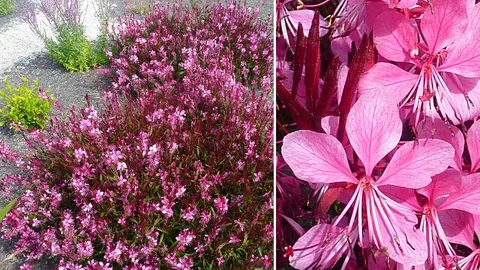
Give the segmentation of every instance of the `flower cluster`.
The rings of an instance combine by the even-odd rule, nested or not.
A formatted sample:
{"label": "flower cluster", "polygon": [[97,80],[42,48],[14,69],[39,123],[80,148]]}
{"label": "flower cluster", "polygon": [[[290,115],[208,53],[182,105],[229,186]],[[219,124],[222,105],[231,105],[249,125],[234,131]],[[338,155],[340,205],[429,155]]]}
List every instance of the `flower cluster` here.
{"label": "flower cluster", "polygon": [[[477,237],[480,232],[480,207],[476,204],[480,198],[480,157],[479,86],[480,36],[476,30],[480,20],[480,5],[473,0],[391,1],[360,0],[352,1],[344,0],[334,7],[329,3],[321,3],[320,13],[334,10],[328,21],[321,18],[319,11],[304,11],[301,18],[288,8],[291,1],[283,1],[277,50],[277,66],[278,142],[281,146],[277,164],[278,253],[279,264],[288,263],[298,269],[434,269],[480,269],[480,248]],[[311,20],[304,29],[303,22]],[[296,23],[296,27],[282,27]]]}
{"label": "flower cluster", "polygon": [[[88,101],[79,112],[74,108],[58,117],[53,117],[50,126],[43,131],[32,132],[25,137],[32,154],[26,156],[13,153],[2,144],[0,151],[2,158],[23,170],[23,174],[4,178],[1,185],[4,192],[10,191],[12,185],[19,185],[26,190],[1,225],[3,238],[16,240],[15,249],[22,253],[28,263],[44,256],[59,258],[58,269],[162,269],[265,268],[272,268],[273,220],[273,150],[271,86],[269,76],[272,64],[252,68],[251,75],[264,84],[252,90],[245,80],[234,72],[235,61],[246,57],[222,53],[226,50],[222,42],[210,46],[211,52],[196,50],[204,42],[199,39],[195,43],[172,46],[154,46],[157,60],[148,60],[142,56],[145,43],[191,36],[187,32],[188,24],[171,25],[159,23],[153,29],[149,23],[136,25],[124,24],[128,30],[118,32],[119,43],[129,43],[129,50],[139,49],[138,60],[132,54],[112,59],[118,75],[112,90],[105,93],[99,110]],[[153,86],[148,83],[160,81],[157,75],[173,64],[168,58],[159,56],[176,54],[184,60],[178,63],[182,70],[181,80],[172,73]],[[218,16],[219,9],[232,16],[249,14],[240,7],[231,4],[203,10],[203,14]],[[175,7],[175,11],[156,7],[147,18],[165,18],[190,14],[184,7]],[[125,32],[159,36],[155,39],[130,39]],[[142,79],[123,83],[124,78],[133,78],[132,66],[138,66]],[[270,43],[255,43],[267,56],[272,54]],[[128,85],[137,96],[120,95],[118,90]],[[229,28],[224,28],[226,44],[232,44],[238,40],[229,35]],[[169,34],[159,34],[165,25]],[[122,68],[117,63],[131,63]],[[191,21],[205,19],[192,16]],[[214,32],[208,32],[213,41]]]}
{"label": "flower cluster", "polygon": [[187,12],[182,12],[183,6],[176,5],[160,7],[156,7],[153,11],[140,19],[133,15],[129,17],[122,18],[117,26],[113,25],[112,42],[112,52],[107,53],[111,56],[113,83],[115,90],[129,92],[136,88],[153,89],[163,84],[168,84],[172,79],[181,80],[185,75],[185,70],[189,69],[192,64],[191,59],[199,59],[202,67],[207,69],[219,66],[234,73],[238,81],[252,88],[268,88],[271,83],[271,66],[273,62],[273,44],[271,34],[271,26],[258,18],[258,9],[254,10],[239,5],[235,2],[230,2],[227,6],[221,5],[211,7],[211,11],[205,12],[204,8],[195,7]]}

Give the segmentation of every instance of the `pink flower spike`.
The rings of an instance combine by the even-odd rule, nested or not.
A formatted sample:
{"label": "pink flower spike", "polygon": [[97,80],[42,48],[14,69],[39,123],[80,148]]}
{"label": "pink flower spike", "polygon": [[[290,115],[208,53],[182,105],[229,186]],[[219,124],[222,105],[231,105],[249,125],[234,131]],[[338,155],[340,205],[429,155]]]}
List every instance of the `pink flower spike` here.
{"label": "pink flower spike", "polygon": [[454,149],[450,144],[444,141],[435,139],[421,139],[417,142],[413,141],[408,142],[398,149],[392,158],[381,178],[377,181],[377,185],[391,185],[409,188],[419,188],[424,187],[431,182],[431,177],[443,171],[452,163],[454,155]]}
{"label": "pink flower spike", "polygon": [[358,183],[358,180],[352,175],[348,164],[346,155],[342,145],[336,138],[330,135],[317,133],[312,131],[301,130],[289,134],[283,138],[282,154],[284,159],[298,178],[305,181],[313,183],[332,183],[341,182]]}
{"label": "pink flower spike", "polygon": [[363,96],[354,104],[347,120],[346,128],[351,145],[364,165],[366,174],[370,176],[375,165],[399,143],[402,130],[402,123],[399,117],[399,113],[394,104],[381,97],[378,92],[373,92]]}

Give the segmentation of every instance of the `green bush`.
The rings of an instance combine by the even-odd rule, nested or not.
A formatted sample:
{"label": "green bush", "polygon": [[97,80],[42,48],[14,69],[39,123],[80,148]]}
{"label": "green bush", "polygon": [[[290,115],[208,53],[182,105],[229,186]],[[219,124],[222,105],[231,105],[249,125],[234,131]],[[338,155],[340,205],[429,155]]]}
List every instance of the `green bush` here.
{"label": "green bush", "polygon": [[137,15],[143,15],[148,13],[152,11],[153,9],[151,5],[145,2],[142,2],[130,8],[130,12]]}
{"label": "green bush", "polygon": [[0,0],[0,16],[4,16],[9,14],[13,11],[14,7],[14,5],[13,0]]}
{"label": "green bush", "polygon": [[46,121],[50,118],[49,114],[51,111],[54,100],[49,90],[45,92],[39,89],[38,84],[38,80],[34,80],[34,87],[30,88],[28,85],[28,79],[22,78],[24,84],[17,88],[13,87],[8,81],[8,78],[4,78],[5,89],[0,89],[0,99],[4,102],[4,106],[0,110],[0,126],[7,124],[20,123],[22,127],[29,129],[41,129],[45,127]]}
{"label": "green bush", "polygon": [[51,57],[66,68],[68,70],[72,72],[79,71],[87,71],[92,67],[103,64],[105,64],[105,58],[101,46],[97,46],[88,40],[82,27],[75,27],[64,25],[59,28],[56,42],[55,40],[46,40],[46,47]]}

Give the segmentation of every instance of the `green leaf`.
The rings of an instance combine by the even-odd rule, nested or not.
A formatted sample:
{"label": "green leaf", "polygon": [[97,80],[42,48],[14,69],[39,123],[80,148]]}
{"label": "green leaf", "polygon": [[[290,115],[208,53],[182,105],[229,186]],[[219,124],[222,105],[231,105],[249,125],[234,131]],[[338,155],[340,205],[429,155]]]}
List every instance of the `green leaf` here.
{"label": "green leaf", "polygon": [[1,222],[4,218],[9,212],[15,204],[17,200],[17,198],[13,200],[7,205],[2,209],[0,211],[0,220]]}

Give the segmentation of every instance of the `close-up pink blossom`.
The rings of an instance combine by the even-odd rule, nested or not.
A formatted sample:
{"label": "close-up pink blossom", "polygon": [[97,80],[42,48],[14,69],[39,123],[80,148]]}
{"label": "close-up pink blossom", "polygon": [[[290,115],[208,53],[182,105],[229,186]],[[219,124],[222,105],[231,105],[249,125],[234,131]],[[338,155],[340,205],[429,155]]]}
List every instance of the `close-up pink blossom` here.
{"label": "close-up pink blossom", "polygon": [[[276,127],[277,159],[276,176],[277,268],[282,269],[358,269],[393,270],[480,269],[479,237],[480,165],[480,35],[477,30],[480,23],[480,5],[473,0],[411,0],[393,1],[373,0],[313,1],[297,1],[277,2],[277,6],[289,19],[277,28],[277,41],[283,39],[287,45],[277,46],[276,93]],[[309,24],[287,14],[299,11],[313,15]],[[322,37],[315,33],[323,28]]]}

